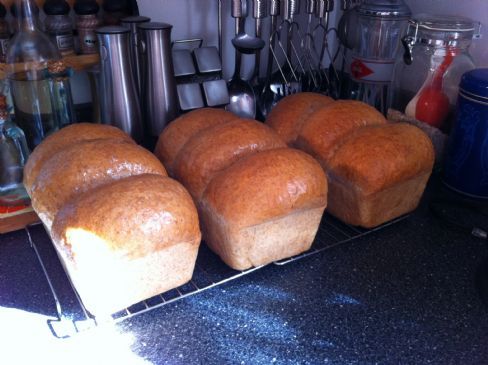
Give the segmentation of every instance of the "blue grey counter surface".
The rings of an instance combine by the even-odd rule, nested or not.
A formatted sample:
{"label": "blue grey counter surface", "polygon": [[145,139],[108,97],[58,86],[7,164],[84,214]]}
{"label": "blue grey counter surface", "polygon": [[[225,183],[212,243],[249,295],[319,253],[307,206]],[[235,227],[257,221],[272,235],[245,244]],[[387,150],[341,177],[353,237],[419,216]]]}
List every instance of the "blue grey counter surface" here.
{"label": "blue grey counter surface", "polygon": [[[271,265],[224,284],[115,324],[97,327],[67,339],[57,339],[51,333],[45,321],[56,314],[50,290],[30,245],[26,231],[19,231],[0,236],[0,364],[40,363],[45,364],[270,364],[488,364],[488,310],[483,305],[475,284],[475,271],[488,254],[484,241],[445,227],[423,204],[417,211],[404,220],[364,237],[283,266]],[[55,279],[66,280],[60,268],[54,270]],[[38,239],[47,243],[48,239],[39,225]]]}

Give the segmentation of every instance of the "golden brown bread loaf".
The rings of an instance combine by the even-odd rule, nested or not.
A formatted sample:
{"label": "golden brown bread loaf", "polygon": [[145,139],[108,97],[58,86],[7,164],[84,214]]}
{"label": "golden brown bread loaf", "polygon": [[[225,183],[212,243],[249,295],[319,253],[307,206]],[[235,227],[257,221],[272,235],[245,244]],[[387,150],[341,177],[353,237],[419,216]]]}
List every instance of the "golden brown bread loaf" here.
{"label": "golden brown bread loaf", "polygon": [[[262,265],[300,253],[309,248],[317,232],[321,217],[326,205],[327,185],[325,175],[319,164],[311,157],[299,151],[290,149],[271,128],[254,120],[221,118],[223,112],[216,110],[206,110],[205,115],[190,113],[175,122],[172,132],[163,131],[159,140],[159,146],[171,146],[164,151],[163,161],[173,161],[173,173],[191,193],[199,209],[203,235],[206,242],[231,267],[240,270],[258,265]],[[222,120],[209,127],[208,120],[218,120]],[[179,142],[172,144],[171,139]]]}
{"label": "golden brown bread loaf", "polygon": [[303,124],[308,118],[312,114],[317,110],[333,102],[333,99],[327,96],[316,93],[308,92],[304,92],[291,95],[281,99],[271,111],[267,117],[266,122],[269,126],[275,130],[289,146],[293,145]]}
{"label": "golden brown bread loaf", "polygon": [[173,121],[165,128],[159,137],[154,153],[161,161],[166,168],[171,177],[174,173],[174,162],[180,150],[193,135],[207,128],[215,126],[239,118],[230,112],[221,109],[207,108],[202,108],[185,114]]}
{"label": "golden brown bread loaf", "polygon": [[282,148],[262,152],[248,156],[238,161],[218,175],[210,182],[199,204],[204,235],[207,243],[228,265],[237,270],[242,270],[298,254],[309,249],[317,231],[322,215],[327,204],[327,183],[325,175],[319,164],[311,157],[300,151],[288,148]]}
{"label": "golden brown bread loaf", "polygon": [[385,124],[386,120],[382,114],[372,107],[362,102],[349,100],[339,100],[310,114],[307,120],[302,125],[295,143],[296,147],[316,157],[320,155],[323,158],[327,159],[335,146],[344,137],[357,128],[368,125]]}
{"label": "golden brown bread loaf", "polygon": [[87,123],[77,123],[66,127],[47,137],[41,144],[36,147],[29,157],[24,169],[24,185],[28,193],[30,193],[31,187],[41,170],[44,163],[55,154],[66,147],[83,140],[106,139],[115,139],[135,143],[128,134],[115,127],[107,125]]}
{"label": "golden brown bread loaf", "polygon": [[76,195],[112,181],[134,175],[149,173],[167,176],[166,171],[158,159],[148,151],[136,144],[118,140],[98,140],[82,141],[62,149],[43,164],[43,167],[31,189],[32,206],[49,230],[57,212],[62,206]]}
{"label": "golden brown bread loaf", "polygon": [[364,127],[356,130],[353,134],[344,139],[336,149],[331,157],[327,155],[328,160],[322,163],[327,166],[327,174],[329,181],[329,202],[328,211],[342,220],[348,223],[365,227],[373,227],[414,210],[418,204],[432,170],[434,161],[434,151],[430,139],[418,128],[405,123],[389,124]]}
{"label": "golden brown bread loaf", "polygon": [[86,308],[94,315],[113,313],[140,301],[181,285],[190,280],[192,275],[200,240],[198,217],[193,201],[187,191],[177,182],[170,178],[159,175],[142,174],[115,181],[78,195],[72,200],[61,208],[54,221],[52,229],[53,241],[76,288]]}
{"label": "golden brown bread loaf", "polygon": [[[295,122],[298,132],[296,140],[291,144],[315,157],[326,171],[329,182],[328,211],[347,223],[369,228],[379,225],[409,212],[416,208],[432,169],[432,145],[426,136],[418,129],[403,125],[395,128],[389,125],[383,115],[367,104],[357,101],[339,100],[309,112],[304,120],[299,116]],[[287,119],[286,123],[292,123],[286,114],[286,108],[278,109],[274,117]],[[278,129],[280,125],[272,121],[271,126]],[[287,97],[280,103],[286,103]],[[294,102],[290,102],[293,109]]]}
{"label": "golden brown bread loaf", "polygon": [[208,183],[215,175],[243,157],[257,152],[286,146],[276,133],[270,128],[254,120],[237,119],[227,123],[208,128],[189,139],[176,158],[174,169],[174,174],[177,179],[182,182],[196,201],[200,199]]}

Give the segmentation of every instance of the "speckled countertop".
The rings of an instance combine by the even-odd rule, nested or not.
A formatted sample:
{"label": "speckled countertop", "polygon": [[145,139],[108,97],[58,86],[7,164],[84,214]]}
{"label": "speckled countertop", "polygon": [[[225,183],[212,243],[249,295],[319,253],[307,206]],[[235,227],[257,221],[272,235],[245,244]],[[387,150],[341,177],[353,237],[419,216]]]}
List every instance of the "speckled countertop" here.
{"label": "speckled countertop", "polygon": [[[266,364],[270,363],[287,364],[479,364],[488,363],[488,310],[483,306],[475,285],[475,270],[488,253],[483,241],[446,228],[431,215],[425,204],[405,220],[372,234],[285,266],[270,265],[233,281],[113,325],[99,327],[67,339],[56,339],[50,332],[45,320],[55,314],[54,302],[24,230],[0,236],[0,364],[36,363],[125,364],[161,363],[176,364]],[[35,238],[47,241],[40,226]],[[54,270],[55,279],[64,275],[59,268]]]}

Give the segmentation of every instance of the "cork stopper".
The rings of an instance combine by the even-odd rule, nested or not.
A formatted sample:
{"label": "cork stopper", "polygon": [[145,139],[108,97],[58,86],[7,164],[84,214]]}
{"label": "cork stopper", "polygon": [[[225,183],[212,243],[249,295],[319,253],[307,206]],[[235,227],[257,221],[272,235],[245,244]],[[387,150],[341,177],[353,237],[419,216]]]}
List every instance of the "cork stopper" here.
{"label": "cork stopper", "polygon": [[48,72],[53,75],[57,75],[61,74],[65,72],[67,67],[66,66],[65,62],[62,60],[51,60],[49,61],[48,62]]}

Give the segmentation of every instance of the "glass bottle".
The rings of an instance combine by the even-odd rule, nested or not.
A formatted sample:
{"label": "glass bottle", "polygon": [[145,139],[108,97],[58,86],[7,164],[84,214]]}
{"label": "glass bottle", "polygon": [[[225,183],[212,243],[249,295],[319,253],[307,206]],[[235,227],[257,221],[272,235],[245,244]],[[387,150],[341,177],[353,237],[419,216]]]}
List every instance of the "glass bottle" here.
{"label": "glass bottle", "polygon": [[64,0],[49,0],[44,3],[43,8],[46,15],[45,22],[45,30],[46,32],[57,46],[60,52],[64,56],[74,54],[74,46],[73,27],[71,17],[69,16],[70,8],[69,4]]}
{"label": "glass bottle", "polygon": [[82,54],[91,54],[98,53],[97,35],[96,35],[95,31],[100,25],[100,21],[98,18],[99,6],[95,0],[77,0],[74,5],[74,10],[77,15],[76,18],[76,29],[77,27],[80,43],[80,50]]}
{"label": "glass bottle", "polygon": [[61,128],[73,123],[76,122],[76,118],[74,109],[72,93],[69,78],[72,74],[72,70],[67,68],[63,61],[59,60],[60,61],[50,61],[48,64],[48,71],[51,79],[50,88],[51,102],[53,109],[53,115],[57,125]]}
{"label": "glass bottle", "polygon": [[10,40],[10,33],[8,23],[5,18],[6,14],[6,9],[4,5],[0,3],[0,62],[1,62],[5,63],[6,59],[6,52],[9,40]]}
{"label": "glass bottle", "polygon": [[[10,10],[11,14],[14,19],[13,23],[12,24],[13,28],[13,32],[14,34],[18,32],[19,28],[18,11],[18,7],[17,0],[14,0],[10,8]],[[38,29],[42,29],[39,18],[39,9],[36,3],[34,2],[31,7],[32,13],[32,18],[36,25]]]}
{"label": "glass bottle", "polygon": [[34,10],[35,5],[33,0],[17,0],[17,6],[20,11],[17,15],[19,30],[12,39],[7,52],[7,76],[9,81],[15,112],[15,121],[24,132],[30,149],[35,148],[47,135],[59,129],[52,111],[50,89],[50,80],[47,68],[48,61],[57,60],[61,58],[58,50],[46,34],[39,30],[34,15]]}
{"label": "glass bottle", "polygon": [[18,205],[29,199],[28,198],[22,183],[23,177],[23,168],[28,157],[29,152],[24,134],[21,129],[10,120],[7,108],[6,97],[0,94],[0,207]]}
{"label": "glass bottle", "polygon": [[474,68],[474,64],[469,53],[469,48],[475,33],[476,23],[471,19],[455,16],[439,16],[422,14],[414,17],[410,22],[406,35],[403,40],[405,51],[404,58],[399,57],[395,69],[395,81],[393,107],[403,112],[409,117],[448,131],[452,120],[458,93],[458,87],[462,74]]}

